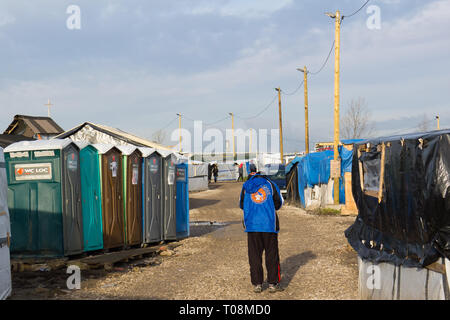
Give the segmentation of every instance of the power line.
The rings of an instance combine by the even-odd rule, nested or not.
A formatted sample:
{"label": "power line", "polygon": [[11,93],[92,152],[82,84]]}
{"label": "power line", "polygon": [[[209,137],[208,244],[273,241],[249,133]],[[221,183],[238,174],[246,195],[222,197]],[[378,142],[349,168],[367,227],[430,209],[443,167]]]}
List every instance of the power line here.
{"label": "power line", "polygon": [[331,47],[327,57],[323,64],[319,70],[315,72],[307,72],[310,73],[312,75],[316,75],[320,73],[324,68],[328,61],[330,57],[332,52],[335,45],[335,40],[334,40]]}
{"label": "power line", "polygon": [[304,79],[297,88],[291,93],[287,93],[282,90],[283,93],[288,96],[294,95],[303,85],[304,83]]}
{"label": "power line", "polygon": [[178,119],[178,117],[177,117],[172,120],[165,126],[154,132],[165,130],[163,129],[165,129],[171,125],[172,123]]}
{"label": "power line", "polygon": [[351,17],[355,15],[361,11],[368,3],[371,0],[367,0],[360,8],[351,14],[349,15],[344,15],[342,16],[342,20],[347,17]]}
{"label": "power line", "polygon": [[236,115],[235,116],[243,120],[248,120],[253,119],[258,117],[262,114],[269,109],[269,108],[275,101],[277,97],[277,95],[275,95],[271,102],[266,106],[265,105],[264,109],[254,116],[248,117],[243,117]]}

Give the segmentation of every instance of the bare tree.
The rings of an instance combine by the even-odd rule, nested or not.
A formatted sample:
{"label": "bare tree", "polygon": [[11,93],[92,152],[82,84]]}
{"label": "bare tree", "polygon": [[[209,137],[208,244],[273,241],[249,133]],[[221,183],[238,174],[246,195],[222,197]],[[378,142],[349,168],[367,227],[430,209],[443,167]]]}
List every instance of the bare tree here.
{"label": "bare tree", "polygon": [[422,116],[420,121],[418,125],[418,128],[420,132],[426,132],[430,130],[430,124],[431,122],[427,115],[424,113]]}
{"label": "bare tree", "polygon": [[371,119],[371,113],[368,107],[367,103],[365,99],[361,97],[357,99],[352,99],[347,108],[341,120],[342,126],[341,134],[343,139],[349,139],[368,138],[374,133],[375,127],[375,123]]}
{"label": "bare tree", "polygon": [[161,144],[163,144],[167,137],[167,133],[163,130],[162,129],[155,131],[152,136],[152,140],[156,143]]}

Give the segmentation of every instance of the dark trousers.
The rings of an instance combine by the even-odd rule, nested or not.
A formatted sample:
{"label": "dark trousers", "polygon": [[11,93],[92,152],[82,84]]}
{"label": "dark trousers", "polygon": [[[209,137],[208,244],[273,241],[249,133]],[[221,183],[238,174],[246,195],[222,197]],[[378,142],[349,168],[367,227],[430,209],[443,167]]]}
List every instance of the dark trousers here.
{"label": "dark trousers", "polygon": [[265,250],[265,259],[267,274],[267,279],[269,284],[278,284],[281,280],[281,273],[279,260],[278,239],[278,233],[248,232],[248,252],[250,268],[251,282],[254,285],[262,284],[264,277],[262,262],[262,255]]}

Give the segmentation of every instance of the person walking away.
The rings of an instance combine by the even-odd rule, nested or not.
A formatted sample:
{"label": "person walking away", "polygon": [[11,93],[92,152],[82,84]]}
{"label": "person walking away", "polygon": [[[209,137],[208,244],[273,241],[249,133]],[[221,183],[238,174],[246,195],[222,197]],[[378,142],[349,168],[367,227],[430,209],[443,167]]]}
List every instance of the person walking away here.
{"label": "person walking away", "polygon": [[239,166],[238,171],[238,177],[237,181],[239,182],[240,181],[244,181],[243,174],[243,164],[242,162]]}
{"label": "person walking away", "polygon": [[213,167],[212,171],[213,169],[214,182],[217,183],[218,172],[219,170],[218,171],[218,166],[219,165],[215,164],[214,163]]}
{"label": "person walking away", "polygon": [[251,282],[254,288],[254,292],[259,293],[262,291],[263,279],[262,253],[265,252],[265,257],[267,276],[269,287],[271,293],[284,290],[280,287],[281,278],[281,274],[278,243],[279,221],[276,213],[283,205],[283,200],[278,186],[265,176],[255,172],[257,168],[253,168],[248,180],[244,184],[240,196],[240,207],[243,211],[244,216],[243,221],[248,243],[248,254],[250,269]]}

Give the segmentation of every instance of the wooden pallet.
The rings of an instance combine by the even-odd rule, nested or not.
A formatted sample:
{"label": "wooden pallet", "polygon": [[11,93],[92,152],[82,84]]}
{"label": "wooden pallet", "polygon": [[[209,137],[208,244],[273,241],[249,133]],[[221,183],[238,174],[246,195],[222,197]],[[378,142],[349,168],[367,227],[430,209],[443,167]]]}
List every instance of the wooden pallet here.
{"label": "wooden pallet", "polygon": [[100,269],[102,268],[108,271],[113,270],[116,263],[123,262],[128,262],[131,260],[142,259],[157,255],[163,252],[172,250],[182,244],[173,241],[172,243],[133,249],[122,250],[96,254],[91,256],[72,259],[67,258],[55,259],[15,259],[11,260],[11,268],[12,272],[39,271],[51,271],[66,268],[71,265],[76,265],[82,270]]}

